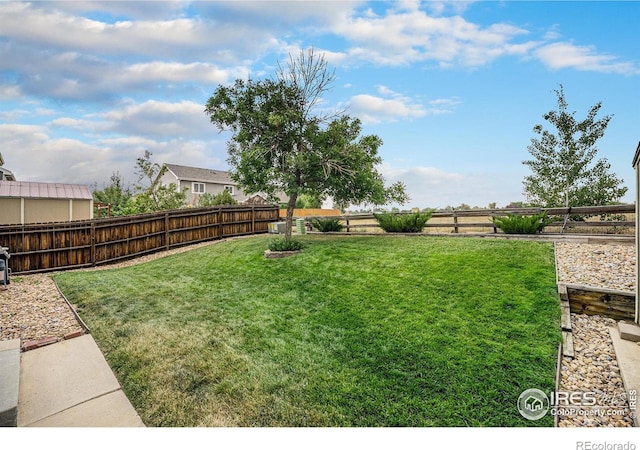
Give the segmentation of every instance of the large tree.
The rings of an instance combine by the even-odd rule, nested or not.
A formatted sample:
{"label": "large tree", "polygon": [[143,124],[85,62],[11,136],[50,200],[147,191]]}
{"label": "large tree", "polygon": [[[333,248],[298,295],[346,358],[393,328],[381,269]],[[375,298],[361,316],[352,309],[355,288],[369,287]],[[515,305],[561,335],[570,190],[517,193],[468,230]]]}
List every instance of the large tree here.
{"label": "large tree", "polygon": [[600,101],[590,108],[585,119],[580,121],[575,118],[575,112],[569,112],[562,85],[559,89],[554,91],[557,96],[558,110],[546,113],[543,117],[555,128],[554,132],[544,129],[542,125],[536,125],[532,130],[541,137],[531,139],[531,144],[527,147],[533,158],[522,162],[531,169],[532,174],[524,178],[524,191],[530,204],[547,207],[592,206],[611,204],[619,201],[628,189],[622,186],[623,181],[610,171],[610,165],[605,157],[594,162],[598,151],[596,143],[604,134],[612,116],[609,115],[596,119],[602,105]]}
{"label": "large tree", "polygon": [[403,204],[407,201],[404,185],[400,182],[386,188],[382,176],[376,168],[382,161],[377,152],[383,141],[376,135],[361,136],[361,122],[344,114],[323,112],[319,106],[323,94],[329,90],[335,77],[328,68],[325,59],[312,50],[301,52],[297,58],[290,57],[287,67],[279,66],[275,77],[262,80],[236,80],[233,86],[219,86],[206,104],[205,112],[220,130],[231,130],[232,136],[228,144],[229,161],[233,178],[246,192],[264,192],[274,200],[280,191],[288,196],[285,240],[290,240],[296,201],[300,195],[310,195],[322,198],[331,197],[339,204],[368,203],[379,205],[395,202]]}

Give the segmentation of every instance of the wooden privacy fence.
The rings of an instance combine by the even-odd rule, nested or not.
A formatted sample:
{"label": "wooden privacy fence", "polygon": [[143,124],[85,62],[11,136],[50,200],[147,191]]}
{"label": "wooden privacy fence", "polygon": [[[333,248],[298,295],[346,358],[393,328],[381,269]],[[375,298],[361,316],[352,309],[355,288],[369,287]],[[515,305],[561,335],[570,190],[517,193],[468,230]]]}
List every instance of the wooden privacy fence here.
{"label": "wooden privacy fence", "polygon": [[9,265],[15,274],[23,274],[92,266],[109,263],[150,253],[205,241],[268,232],[268,223],[278,221],[278,206],[230,206],[177,210],[131,216],[60,223],[0,226],[0,246],[8,247],[10,255]]}
{"label": "wooden privacy fence", "polygon": [[[520,215],[533,215],[546,211],[549,216],[558,219],[544,229],[548,231],[563,233],[569,231],[580,232],[590,228],[597,229],[601,232],[609,232],[613,229],[621,230],[627,234],[634,234],[633,230],[627,230],[635,227],[635,204],[561,208],[528,208],[506,209],[489,209],[442,211],[436,211],[425,226],[425,230],[440,228],[448,229],[451,233],[458,233],[463,229],[474,231],[485,231],[490,229],[492,233],[498,233],[499,229],[492,222],[493,217],[505,216],[509,214]],[[356,214],[339,216],[347,232],[356,231],[367,231],[380,228],[372,214]],[[576,216],[596,217],[596,220],[571,220]],[[600,220],[600,215],[608,215],[615,220]],[[627,217],[619,218],[615,216],[633,214],[632,220],[627,220]]]}

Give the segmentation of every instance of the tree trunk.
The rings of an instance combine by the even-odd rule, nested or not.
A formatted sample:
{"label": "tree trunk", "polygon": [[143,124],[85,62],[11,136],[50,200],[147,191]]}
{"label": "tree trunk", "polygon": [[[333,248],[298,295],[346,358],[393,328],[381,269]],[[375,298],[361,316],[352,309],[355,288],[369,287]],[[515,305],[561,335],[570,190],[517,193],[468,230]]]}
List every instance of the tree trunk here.
{"label": "tree trunk", "polygon": [[289,199],[287,206],[286,218],[285,223],[285,241],[290,241],[292,237],[293,217],[295,206],[297,200],[298,194],[296,193],[292,193]]}

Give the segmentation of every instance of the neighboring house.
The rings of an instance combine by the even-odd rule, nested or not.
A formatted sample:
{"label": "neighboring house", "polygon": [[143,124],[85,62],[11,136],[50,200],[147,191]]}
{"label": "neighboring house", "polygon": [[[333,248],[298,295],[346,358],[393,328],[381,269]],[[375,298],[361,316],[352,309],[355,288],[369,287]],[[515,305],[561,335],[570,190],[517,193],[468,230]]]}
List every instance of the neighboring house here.
{"label": "neighboring house", "polygon": [[[259,204],[267,204],[266,196],[260,193],[250,194],[246,194],[237,188],[236,183],[232,180],[229,172],[218,170],[198,168],[165,163],[168,170],[165,172],[161,179],[162,184],[167,185],[173,183],[177,185],[180,191],[187,189],[186,203],[190,205],[198,205],[199,196],[206,193],[214,195],[221,193],[225,190],[229,191],[232,196],[238,203]],[[281,196],[282,199],[287,196]]]}
{"label": "neighboring house", "polygon": [[215,195],[227,190],[238,203],[243,202],[247,197],[238,190],[235,183],[231,178],[228,172],[216,170],[184,166],[173,164],[164,164],[168,169],[162,177],[161,181],[165,186],[173,183],[177,185],[180,191],[187,189],[187,196],[186,200],[187,204],[197,205],[200,195],[207,193]]}
{"label": "neighboring house", "polygon": [[88,187],[84,185],[12,181],[0,180],[0,225],[71,221],[93,219],[93,198]]}
{"label": "neighboring house", "polygon": [[6,180],[7,181],[15,181],[15,177],[13,173],[9,170],[3,167],[4,165],[4,160],[1,153],[0,154],[0,181]]}

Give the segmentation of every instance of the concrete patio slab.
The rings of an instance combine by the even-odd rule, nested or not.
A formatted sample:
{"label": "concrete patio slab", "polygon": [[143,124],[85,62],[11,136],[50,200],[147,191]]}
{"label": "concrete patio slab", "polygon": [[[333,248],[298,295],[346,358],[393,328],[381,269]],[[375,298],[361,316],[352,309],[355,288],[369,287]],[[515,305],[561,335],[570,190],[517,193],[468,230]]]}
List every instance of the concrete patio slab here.
{"label": "concrete patio slab", "polygon": [[30,427],[145,427],[140,418],[132,407],[128,399],[122,391],[119,390],[78,405],[35,422],[28,425]]}
{"label": "concrete patio slab", "polygon": [[14,340],[0,341],[0,427],[13,427],[17,426],[17,413],[19,386],[20,362],[20,339],[12,339]]}
{"label": "concrete patio slab", "polygon": [[[107,416],[116,415],[132,419],[130,426],[138,426],[142,423],[130,403],[109,395],[119,392],[124,396],[118,382],[92,336],[87,334],[82,336],[23,353],[21,365],[17,423],[21,428],[39,423],[43,426],[80,426],[84,425],[101,426],[98,417],[105,416],[104,423],[110,423]],[[86,422],[93,416],[98,423],[92,424]],[[117,406],[122,409],[110,409]],[[72,420],[79,420],[77,424]]]}
{"label": "concrete patio slab", "polygon": [[634,342],[640,342],[640,326],[634,323],[627,323],[620,321],[622,322],[618,322],[618,328],[620,333],[620,337],[625,340],[628,340]]}
{"label": "concrete patio slab", "polygon": [[[635,392],[636,397],[640,392],[640,345],[631,341],[620,338],[620,331],[615,327],[608,327],[613,344],[625,389],[629,393]],[[640,426],[638,415],[639,411],[637,408],[637,396],[634,423],[636,427]]]}

